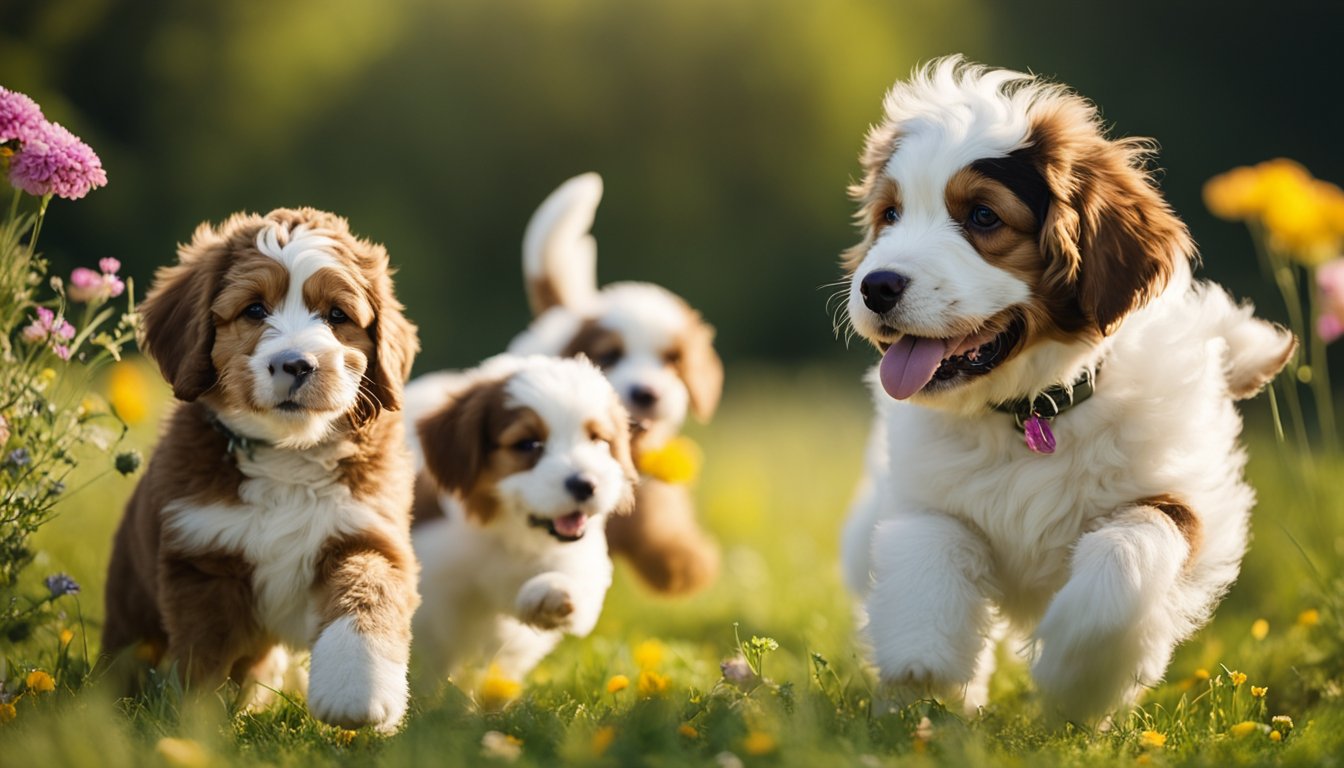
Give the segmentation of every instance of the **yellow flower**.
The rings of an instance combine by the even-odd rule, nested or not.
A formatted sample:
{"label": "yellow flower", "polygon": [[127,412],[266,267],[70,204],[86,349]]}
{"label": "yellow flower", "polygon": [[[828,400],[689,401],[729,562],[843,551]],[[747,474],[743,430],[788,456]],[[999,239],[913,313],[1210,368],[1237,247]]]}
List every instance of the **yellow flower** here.
{"label": "yellow flower", "polygon": [[633,649],[633,657],[636,664],[641,670],[649,670],[658,667],[662,661],[665,654],[665,648],[662,643],[654,639],[643,641]]}
{"label": "yellow flower", "polygon": [[1273,742],[1280,742],[1282,739],[1282,735],[1279,731],[1275,730],[1270,732],[1269,739]]}
{"label": "yellow flower", "polygon": [[608,693],[614,694],[624,690],[628,687],[630,682],[628,676],[622,674],[618,674],[611,677],[606,684],[606,689]]}
{"label": "yellow flower", "polygon": [[744,740],[742,745],[743,751],[750,755],[756,756],[768,754],[776,749],[776,740],[770,735],[766,733],[758,731],[751,731]]}
{"label": "yellow flower", "polygon": [[1261,220],[1275,246],[1289,252],[1293,257],[1310,266],[1318,265],[1336,255],[1344,233],[1344,191],[1332,184],[1315,179],[1304,167],[1293,161],[1281,158],[1250,167],[1237,168],[1210,179],[1204,187],[1205,204],[1216,216],[1231,220]]}
{"label": "yellow flower", "polygon": [[1251,629],[1251,636],[1257,641],[1265,639],[1269,632],[1269,624],[1267,620],[1261,618],[1253,622]]}
{"label": "yellow flower", "polygon": [[79,408],[79,415],[99,414],[105,412],[106,409],[103,400],[96,395],[90,394],[82,398]]}
{"label": "yellow flower", "polygon": [[1293,730],[1294,725],[1291,717],[1284,715],[1278,715],[1271,718],[1271,723],[1274,729],[1287,733]]}
{"label": "yellow flower", "polygon": [[1204,668],[1199,668],[1195,670],[1194,675],[1195,679],[1203,681],[1203,680],[1207,680],[1210,678],[1210,674],[1208,670]]}
{"label": "yellow flower", "polygon": [[592,753],[596,756],[601,756],[609,748],[615,737],[616,732],[613,726],[608,725],[597,729],[593,734],[591,740],[591,747]]}
{"label": "yellow flower", "polygon": [[73,631],[67,628],[63,628],[59,634],[59,638],[60,646],[63,648],[69,645],[74,636]]}
{"label": "yellow flower", "polygon": [[113,364],[107,382],[107,397],[119,417],[128,424],[135,424],[144,420],[148,410],[147,395],[148,383],[136,364],[124,361]]}
{"label": "yellow flower", "polygon": [[1156,749],[1164,747],[1168,737],[1161,733],[1153,730],[1146,730],[1141,733],[1139,739],[1140,745],[1146,748],[1151,748]]}
{"label": "yellow flower", "polygon": [[200,743],[190,739],[165,737],[156,742],[155,752],[168,764],[177,768],[203,768],[211,763],[208,751]]}
{"label": "yellow flower", "polygon": [[1259,213],[1262,208],[1259,192],[1259,175],[1256,169],[1248,167],[1239,167],[1214,177],[1207,181],[1203,189],[1203,195],[1206,206],[1214,215],[1227,220],[1242,220]]}
{"label": "yellow flower", "polygon": [[1304,610],[1298,615],[1296,622],[1299,626],[1306,627],[1314,627],[1319,623],[1320,617],[1320,613],[1318,609],[1313,608]]}
{"label": "yellow flower", "polygon": [[667,677],[651,670],[644,670],[640,672],[638,680],[638,691],[641,696],[651,696],[663,693],[667,690],[669,682]]}
{"label": "yellow flower", "polygon": [[40,670],[34,670],[27,675],[26,684],[28,690],[39,693],[50,692],[55,691],[55,684],[53,678],[47,672]]}
{"label": "yellow flower", "polygon": [[1246,682],[1247,678],[1247,674],[1237,671],[1231,671],[1228,675],[1233,686],[1236,687]]}
{"label": "yellow flower", "polygon": [[674,484],[682,484],[692,482],[698,474],[702,461],[702,454],[697,444],[688,437],[678,436],[670,440],[661,447],[641,452],[638,458],[638,469],[643,474],[664,482]]}
{"label": "yellow flower", "polygon": [[0,702],[0,724],[6,723],[13,720],[17,717],[17,711],[14,704],[7,702]]}
{"label": "yellow flower", "polygon": [[1264,727],[1262,724],[1252,721],[1244,721],[1230,727],[1228,732],[1235,737],[1242,738]]}
{"label": "yellow flower", "polygon": [[1152,764],[1153,761],[1151,755],[1146,753],[1142,753],[1137,757],[1135,761],[1137,765],[1146,766]]}
{"label": "yellow flower", "polygon": [[334,739],[336,743],[342,746],[347,746],[351,744],[357,735],[357,732],[353,730],[343,729],[338,729],[335,735]]}
{"label": "yellow flower", "polygon": [[505,677],[501,669],[493,663],[489,668],[480,688],[479,695],[480,703],[483,709],[491,711],[501,709],[520,695],[522,688],[521,682]]}
{"label": "yellow flower", "polygon": [[1253,698],[1263,698],[1267,695],[1268,688],[1266,687],[1251,686],[1250,690]]}
{"label": "yellow flower", "polygon": [[678,734],[689,739],[696,739],[699,735],[697,729],[689,723],[682,723],[678,728]]}

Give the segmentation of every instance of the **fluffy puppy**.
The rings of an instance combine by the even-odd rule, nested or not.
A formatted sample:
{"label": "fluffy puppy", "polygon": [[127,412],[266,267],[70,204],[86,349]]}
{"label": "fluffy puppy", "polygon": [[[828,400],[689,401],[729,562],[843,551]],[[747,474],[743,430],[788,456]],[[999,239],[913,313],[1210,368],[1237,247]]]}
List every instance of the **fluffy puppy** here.
{"label": "fluffy puppy", "polygon": [[503,355],[465,374],[435,374],[410,383],[406,419],[416,425],[426,482],[418,483],[413,543],[423,568],[420,587],[425,599],[414,620],[419,670],[423,665],[424,682],[437,681],[475,660],[487,659],[510,679],[521,679],[567,634],[587,636],[599,617],[612,572],[604,529],[609,515],[629,509],[637,476],[630,457],[628,415],[601,372],[585,360]]}
{"label": "fluffy puppy", "polygon": [[882,679],[902,690],[983,701],[998,622],[1030,638],[1031,672],[1050,712],[1077,721],[1100,718],[1161,679],[1175,645],[1203,625],[1239,571],[1254,494],[1243,479],[1240,417],[1232,401],[1252,396],[1278,372],[1296,348],[1291,333],[1258,319],[1215,285],[1192,280],[1193,243],[1146,171],[1147,146],[1138,140],[1106,138],[1094,105],[1065,88],[1024,74],[972,66],[955,57],[933,62],[890,90],[883,121],[870,131],[862,157],[864,179],[851,190],[865,239],[843,256],[850,278],[848,317],[854,329],[883,353],[872,378],[878,414],[863,484],[842,537],[846,581],[865,600],[867,638]]}
{"label": "fluffy puppy", "polygon": [[[540,205],[527,226],[523,248],[524,277],[534,322],[509,345],[514,354],[585,355],[603,370],[634,419],[634,456],[661,448],[679,432],[688,412],[705,423],[717,408],[723,384],[723,366],[713,347],[714,330],[684,300],[659,286],[640,282],[619,282],[596,288],[596,243],[590,231],[603,190],[600,176],[589,172],[566,181]],[[645,582],[660,593],[687,594],[710,584],[718,574],[718,548],[698,524],[689,487],[645,475],[638,486],[633,513],[612,519],[608,527],[611,552],[626,557]]]}
{"label": "fluffy puppy", "polygon": [[409,531],[412,478],[398,407],[419,341],[393,294],[388,257],[383,247],[353,236],[344,218],[306,208],[232,217],[216,228],[203,224],[179,251],[179,264],[161,269],[142,307],[142,348],[155,359],[180,402],[167,419],[161,440],[117,531],[108,579],[103,644],[105,654],[143,643],[175,664],[189,686],[209,691],[231,678],[246,687],[257,679],[274,688],[284,675],[285,649],[312,649],[307,706],[317,718],[336,725],[394,730],[405,712],[411,617],[418,601]]}

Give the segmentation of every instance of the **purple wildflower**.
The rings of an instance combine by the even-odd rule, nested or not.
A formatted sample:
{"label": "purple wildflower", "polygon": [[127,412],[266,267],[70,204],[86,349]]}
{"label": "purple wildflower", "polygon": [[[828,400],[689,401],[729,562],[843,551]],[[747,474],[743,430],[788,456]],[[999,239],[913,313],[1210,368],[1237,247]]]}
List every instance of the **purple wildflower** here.
{"label": "purple wildflower", "polygon": [[73,301],[80,302],[101,301],[121,295],[124,291],[125,286],[122,280],[114,274],[120,269],[120,262],[114,258],[104,258],[99,261],[100,273],[82,266],[72,271],[68,295]]}
{"label": "purple wildflower", "polygon": [[739,655],[731,659],[721,662],[721,672],[725,680],[737,686],[742,687],[752,682],[756,677],[749,664],[743,656]]}
{"label": "purple wildflower", "polygon": [[65,573],[59,573],[47,577],[44,582],[48,589],[50,594],[53,599],[61,597],[65,595],[80,593],[80,585],[71,577]]}
{"label": "purple wildflower", "polygon": [[16,139],[26,140],[29,136],[39,132],[45,121],[40,108],[32,99],[23,94],[0,87],[0,144]]}
{"label": "purple wildflower", "polygon": [[46,123],[40,130],[25,138],[22,146],[11,159],[10,178],[12,184],[25,192],[38,197],[53,195],[72,200],[80,199],[93,189],[106,185],[107,177],[100,160],[94,151],[65,128],[56,123]]}
{"label": "purple wildflower", "polygon": [[38,317],[22,330],[21,337],[29,343],[38,343],[50,341],[54,352],[61,360],[69,360],[72,352],[68,345],[60,343],[64,341],[69,341],[75,337],[76,328],[63,318],[59,318],[49,308],[38,306],[36,312]]}
{"label": "purple wildflower", "polygon": [[16,467],[26,466],[31,462],[31,458],[26,448],[17,448],[10,452],[6,459],[8,463]]}

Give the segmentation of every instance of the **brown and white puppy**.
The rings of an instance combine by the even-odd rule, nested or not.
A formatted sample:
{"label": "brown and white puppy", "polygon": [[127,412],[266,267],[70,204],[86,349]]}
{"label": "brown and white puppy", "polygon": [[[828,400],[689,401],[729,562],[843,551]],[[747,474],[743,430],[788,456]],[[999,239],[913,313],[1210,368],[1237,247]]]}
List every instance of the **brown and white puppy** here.
{"label": "brown and white puppy", "polygon": [[383,247],[352,235],[344,218],[305,208],[233,216],[217,228],[203,224],[179,251],[179,264],[161,269],[142,307],[142,348],[156,360],[180,403],[168,419],[159,445],[129,504],[117,534],[109,572],[103,644],[105,654],[142,644],[165,653],[193,688],[211,691],[228,677],[247,687],[256,678],[273,687],[284,673],[285,649],[312,649],[307,705],[319,720],[348,727],[397,728],[407,704],[407,668],[417,569],[408,537],[412,476],[399,415],[403,385],[418,347],[417,335],[393,294],[389,259]]}
{"label": "brown and white puppy", "polygon": [[1107,138],[1094,105],[1066,88],[1026,74],[975,66],[953,57],[931,63],[887,94],[884,120],[870,132],[862,157],[865,178],[853,190],[864,240],[843,256],[850,279],[848,319],[883,355],[872,376],[878,416],[862,485],[841,542],[847,583],[863,598],[873,656],[883,680],[906,694],[963,697],[969,705],[983,703],[996,640],[1006,626],[1029,641],[1033,677],[1051,714],[1077,720],[1100,719],[1161,679],[1175,646],[1204,623],[1239,571],[1254,494],[1243,478],[1242,422],[1232,401],[1252,396],[1280,370],[1296,347],[1291,333],[1255,317],[1217,286],[1192,279],[1193,243],[1147,171],[1148,145],[1137,140]]}
{"label": "brown and white puppy", "polygon": [[437,374],[417,379],[407,387],[406,422],[418,425],[413,449],[422,453],[425,479],[417,489],[414,546],[423,568],[420,585],[424,600],[415,618],[418,683],[433,684],[473,661],[487,660],[510,679],[520,679],[566,635],[587,636],[599,617],[612,574],[604,529],[613,514],[630,508],[636,476],[629,449],[628,414],[601,372],[585,359],[501,355],[464,374]]}
{"label": "brown and white puppy", "polygon": [[[523,250],[524,275],[534,322],[508,346],[514,354],[585,355],[603,370],[635,420],[634,455],[658,449],[678,434],[689,412],[704,423],[713,417],[723,387],[723,366],[713,347],[714,330],[681,298],[660,286],[639,282],[617,282],[598,289],[596,278],[596,243],[590,231],[602,193],[602,180],[595,172],[568,179],[541,204],[526,227]],[[608,530],[612,552],[626,557],[647,584],[666,594],[685,594],[709,585],[718,574],[718,550],[710,537],[699,527],[689,487],[644,475],[638,487],[634,512],[611,520]]]}

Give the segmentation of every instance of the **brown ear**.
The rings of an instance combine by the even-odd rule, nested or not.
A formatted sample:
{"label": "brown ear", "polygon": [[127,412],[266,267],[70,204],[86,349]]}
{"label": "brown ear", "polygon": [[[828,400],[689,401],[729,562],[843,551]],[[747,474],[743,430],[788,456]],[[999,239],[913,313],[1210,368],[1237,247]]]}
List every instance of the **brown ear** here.
{"label": "brown ear", "polygon": [[485,467],[492,447],[492,437],[490,433],[490,414],[499,410],[504,398],[504,380],[476,384],[452,397],[443,407],[420,420],[417,428],[427,471],[441,488],[465,496],[470,495]]}
{"label": "brown ear", "polygon": [[713,346],[714,328],[697,317],[683,336],[677,366],[677,373],[687,387],[692,411],[699,421],[706,422],[713,416],[721,396],[724,378],[723,365]]}
{"label": "brown ear", "polygon": [[615,430],[611,446],[611,453],[621,467],[626,479],[625,489],[615,509],[618,514],[632,511],[635,503],[635,488],[639,480],[639,474],[632,457],[632,436],[630,426],[630,415],[618,398],[613,392],[611,406],[611,419]]}
{"label": "brown ear", "polygon": [[192,402],[216,384],[218,376],[211,358],[215,335],[215,327],[211,306],[229,262],[228,243],[224,236],[205,223],[196,228],[191,244],[179,247],[179,264],[158,269],[152,287],[139,308],[141,319],[139,338],[140,349],[154,359],[179,400]]}
{"label": "brown ear", "polygon": [[365,373],[365,389],[372,401],[362,404],[361,420],[371,419],[381,410],[397,411],[401,408],[403,387],[410,374],[415,355],[420,350],[416,326],[406,319],[403,313],[404,307],[394,296],[387,252],[380,246],[360,240],[359,245],[364,252],[360,254],[360,261],[373,273],[371,298],[375,313],[374,323],[369,332],[375,346],[374,357]]}
{"label": "brown ear", "polygon": [[1110,141],[1101,134],[1094,109],[1079,97],[1071,96],[1033,122],[1031,146],[1018,152],[1034,155],[1052,197],[1041,230],[1041,248],[1049,262],[1044,281],[1048,289],[1072,288],[1083,313],[1102,334],[1110,334],[1125,315],[1143,306],[1164,288],[1179,260],[1192,258],[1195,249],[1184,223],[1176,216],[1157,189],[1146,168],[1150,147],[1138,139]]}

